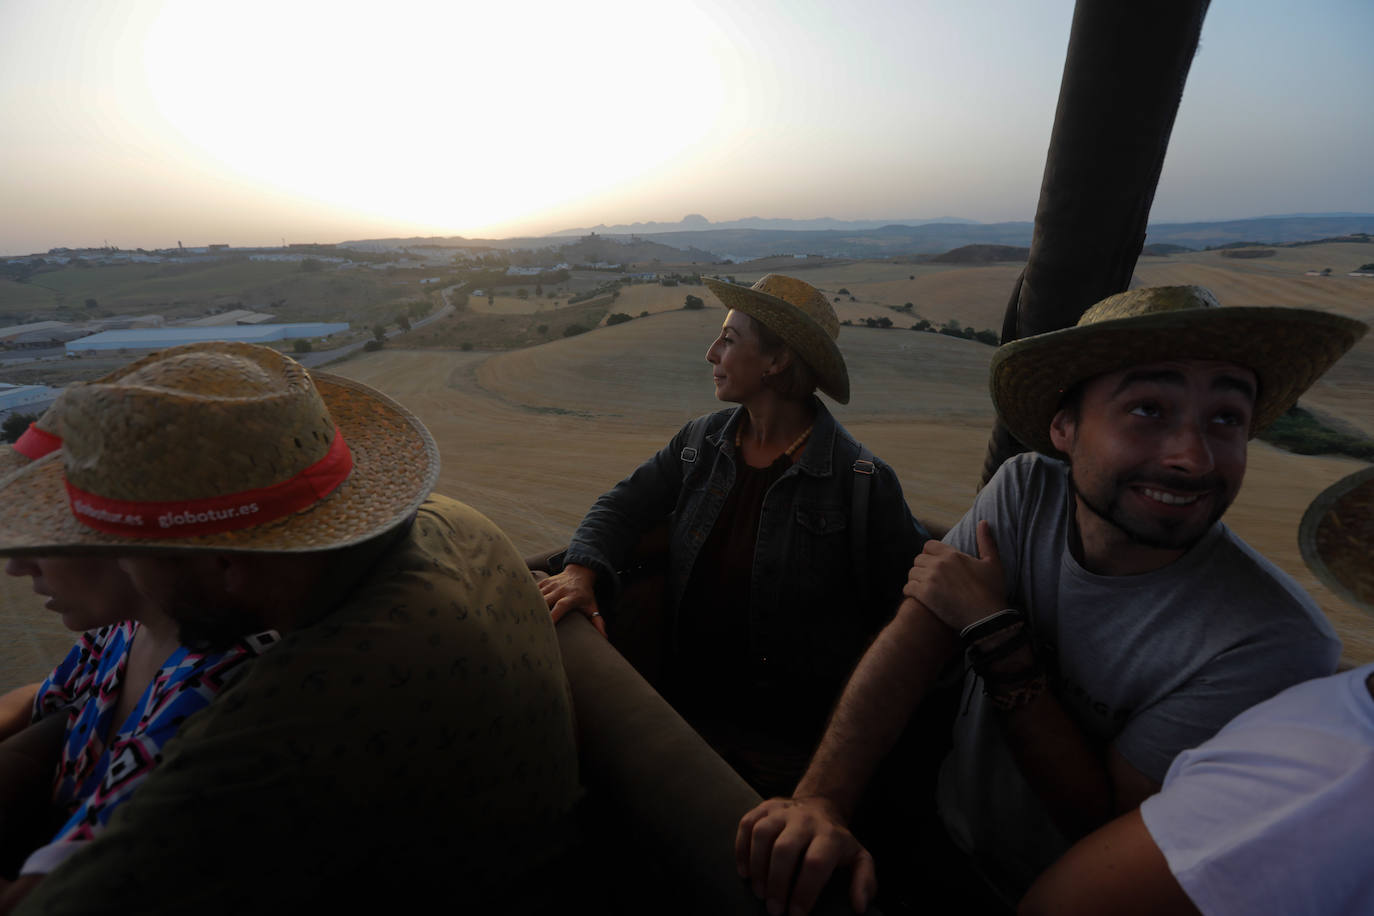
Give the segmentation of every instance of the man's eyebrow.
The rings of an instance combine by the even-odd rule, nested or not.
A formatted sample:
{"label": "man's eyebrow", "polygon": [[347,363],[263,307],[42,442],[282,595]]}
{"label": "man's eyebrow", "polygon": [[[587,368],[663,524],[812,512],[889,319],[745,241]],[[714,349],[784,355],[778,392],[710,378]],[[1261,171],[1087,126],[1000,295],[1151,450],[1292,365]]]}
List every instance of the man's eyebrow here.
{"label": "man's eyebrow", "polygon": [[1115,398],[1132,385],[1140,383],[1148,383],[1165,384],[1173,386],[1184,387],[1186,383],[1183,372],[1172,369],[1142,369],[1127,372],[1111,395]]}
{"label": "man's eyebrow", "polygon": [[1216,391],[1237,391],[1248,398],[1252,402],[1257,398],[1256,387],[1248,380],[1237,376],[1227,375],[1219,375],[1213,379],[1211,387]]}
{"label": "man's eyebrow", "polygon": [[[1130,371],[1126,374],[1113,392],[1112,397],[1117,397],[1134,384],[1149,383],[1183,387],[1187,384],[1184,375],[1181,371],[1171,369],[1143,369]],[[1250,381],[1239,376],[1223,374],[1213,378],[1210,388],[1215,391],[1234,391],[1246,396],[1252,403],[1256,397],[1256,388]]]}

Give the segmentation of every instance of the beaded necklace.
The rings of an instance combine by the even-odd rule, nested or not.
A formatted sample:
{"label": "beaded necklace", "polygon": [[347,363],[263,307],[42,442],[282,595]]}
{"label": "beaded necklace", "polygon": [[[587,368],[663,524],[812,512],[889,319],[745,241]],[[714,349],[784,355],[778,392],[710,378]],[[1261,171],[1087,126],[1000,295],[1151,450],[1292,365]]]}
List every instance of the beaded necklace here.
{"label": "beaded necklace", "polygon": [[[789,458],[809,437],[814,427],[814,423],[811,423],[799,436],[781,455]],[[738,451],[742,448],[742,430],[737,427],[735,439],[735,446]]]}

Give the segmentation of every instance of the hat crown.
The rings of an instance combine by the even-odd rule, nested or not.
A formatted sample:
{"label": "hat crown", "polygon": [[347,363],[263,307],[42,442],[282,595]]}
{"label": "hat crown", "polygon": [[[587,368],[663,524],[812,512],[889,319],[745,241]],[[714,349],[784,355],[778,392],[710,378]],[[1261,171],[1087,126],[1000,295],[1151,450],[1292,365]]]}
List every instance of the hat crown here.
{"label": "hat crown", "polygon": [[102,381],[70,388],[57,403],[67,481],[84,491],[112,499],[146,502],[206,499],[270,486],[291,478],[325,456],[336,432],[330,414],[304,367],[277,351],[240,343],[192,344],[152,354]]}
{"label": "hat crown", "polygon": [[838,338],[839,324],[835,311],[824,293],[802,280],[778,274],[767,274],[750,288],[784,301],[801,311],[819,325],[833,340]]}
{"label": "hat crown", "polygon": [[1107,297],[1087,309],[1077,322],[1077,326],[1082,327],[1106,321],[1134,318],[1150,315],[1204,308],[1223,308],[1211,291],[1201,286],[1185,285],[1142,288],[1123,292]]}

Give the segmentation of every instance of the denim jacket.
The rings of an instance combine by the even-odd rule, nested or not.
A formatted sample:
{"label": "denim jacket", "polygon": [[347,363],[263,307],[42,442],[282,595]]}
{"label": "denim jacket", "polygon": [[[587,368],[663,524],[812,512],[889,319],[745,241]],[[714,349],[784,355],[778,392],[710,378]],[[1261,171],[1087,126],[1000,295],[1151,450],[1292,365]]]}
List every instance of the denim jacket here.
{"label": "denim jacket", "polygon": [[[893,615],[912,561],[928,537],[909,511],[893,469],[878,459],[868,486],[867,534],[863,539],[868,569],[864,577],[855,573],[850,531],[859,445],[816,398],[816,416],[810,442],[800,458],[766,492],[759,524],[749,605],[749,653],[756,666],[780,675],[835,680],[837,691],[870,640]],[[744,409],[736,407],[693,419],[662,449],[595,502],[573,536],[564,560],[596,570],[599,599],[611,604],[619,592],[619,574],[640,536],[667,517],[670,522],[667,610],[674,622],[699,552],[714,525],[735,478],[735,433]]]}

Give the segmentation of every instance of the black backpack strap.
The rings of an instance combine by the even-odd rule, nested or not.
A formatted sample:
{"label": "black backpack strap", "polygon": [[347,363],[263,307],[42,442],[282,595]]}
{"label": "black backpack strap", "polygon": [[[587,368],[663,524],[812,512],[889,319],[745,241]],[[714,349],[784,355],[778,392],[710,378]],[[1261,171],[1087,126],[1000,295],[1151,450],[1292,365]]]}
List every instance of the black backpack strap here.
{"label": "black backpack strap", "polygon": [[866,551],[867,522],[869,506],[869,492],[872,478],[876,470],[874,455],[861,443],[859,454],[852,467],[853,475],[853,492],[851,504],[850,535],[852,562],[860,592],[864,599],[868,599],[868,568]]}
{"label": "black backpack strap", "polygon": [[[702,458],[710,417],[700,417],[691,422],[688,444],[683,447],[679,456],[680,460],[686,465],[693,465]],[[687,469],[684,468],[684,476]]]}

